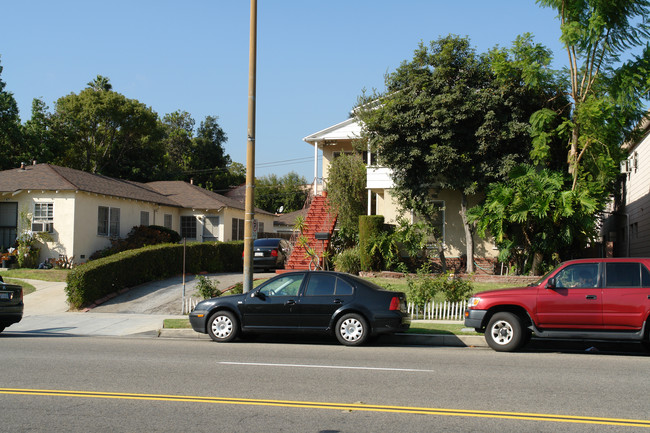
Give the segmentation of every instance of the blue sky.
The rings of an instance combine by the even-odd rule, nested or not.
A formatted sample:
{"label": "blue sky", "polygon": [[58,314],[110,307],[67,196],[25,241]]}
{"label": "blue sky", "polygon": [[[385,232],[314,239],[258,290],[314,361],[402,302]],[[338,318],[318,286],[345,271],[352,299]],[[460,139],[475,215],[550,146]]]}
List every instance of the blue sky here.
{"label": "blue sky", "polygon": [[[115,0],[104,2],[65,0],[6,1],[2,8],[3,19],[0,28],[0,60],[4,70],[0,77],[17,100],[22,122],[30,119],[32,98],[41,97],[51,109],[58,98],[81,91],[97,74],[109,77],[115,91],[150,106],[159,116],[178,110],[188,111],[198,124],[208,115],[215,115],[229,138],[224,148],[234,161],[246,163],[249,24],[250,0],[189,0],[185,1]],[[301,138],[345,120],[363,89],[383,89],[383,74],[394,70],[403,60],[410,60],[417,45],[450,34],[468,36],[479,53],[498,45],[508,47],[517,35],[527,32],[554,51],[556,64],[563,64],[566,57],[559,42],[559,26],[554,10],[539,8],[533,0],[327,0],[258,0],[257,116],[256,125],[256,176],[294,172],[313,180],[313,149]]]}

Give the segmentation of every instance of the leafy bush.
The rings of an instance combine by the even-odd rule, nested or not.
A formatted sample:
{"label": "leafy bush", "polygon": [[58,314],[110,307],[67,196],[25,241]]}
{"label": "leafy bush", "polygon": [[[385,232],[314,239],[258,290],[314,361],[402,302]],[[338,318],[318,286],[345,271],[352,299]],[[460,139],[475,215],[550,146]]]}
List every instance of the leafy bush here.
{"label": "leafy bush", "polygon": [[438,283],[435,277],[431,275],[431,268],[429,263],[424,263],[417,271],[416,276],[407,276],[407,282],[408,288],[406,291],[407,298],[415,304],[415,305],[422,306],[432,301],[440,288]]}
{"label": "leafy bush", "polygon": [[197,282],[196,287],[200,296],[204,299],[208,299],[216,297],[222,294],[220,290],[219,290],[217,286],[219,282],[215,280],[214,281],[200,274],[197,278]]}
{"label": "leafy bush", "polygon": [[334,263],[336,271],[344,272],[357,275],[361,269],[360,265],[360,261],[359,248],[355,247],[343,251],[334,257]]}
{"label": "leafy bush", "polygon": [[175,231],[165,227],[152,225],[150,226],[144,226],[134,226],[126,238],[113,241],[111,247],[97,251],[90,256],[89,260],[94,260],[100,258],[109,256],[117,253],[123,251],[135,249],[150,245],[154,245],[166,243],[177,243],[181,240],[181,236]]}
{"label": "leafy bush", "polygon": [[361,270],[365,271],[374,270],[381,270],[383,257],[380,248],[372,248],[375,244],[373,240],[379,239],[384,229],[384,217],[380,215],[359,216],[359,250],[361,266]]}
{"label": "leafy bush", "polygon": [[[107,257],[88,262],[75,268],[68,274],[66,292],[69,304],[75,308],[82,308],[112,293],[151,281],[167,278],[183,272],[183,245],[175,244],[161,244],[133,250],[124,251]],[[242,271],[242,262],[243,242],[200,242],[186,244],[186,273],[198,274],[203,271],[212,273]]]}
{"label": "leafy bush", "polygon": [[435,276],[431,274],[431,267],[430,263],[424,263],[418,270],[415,276],[407,276],[408,289],[406,290],[408,299],[414,302],[416,305],[421,306],[434,300],[437,293],[444,295],[445,299],[450,302],[459,302],[467,299],[474,291],[471,281],[461,279],[452,277],[450,273],[446,273]]}
{"label": "leafy bush", "polygon": [[439,276],[443,279],[442,290],[447,301],[454,302],[459,302],[468,299],[474,291],[473,285],[470,281],[451,277],[449,273]]}

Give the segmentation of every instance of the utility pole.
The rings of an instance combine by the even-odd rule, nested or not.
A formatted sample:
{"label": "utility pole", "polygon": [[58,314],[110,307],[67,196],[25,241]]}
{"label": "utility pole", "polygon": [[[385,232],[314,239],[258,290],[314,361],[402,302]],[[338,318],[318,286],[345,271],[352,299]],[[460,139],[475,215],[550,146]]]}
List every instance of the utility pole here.
{"label": "utility pole", "polygon": [[246,180],[245,213],[244,236],[243,292],[246,293],[252,290],[253,277],[253,222],[254,216],[255,156],[255,129],[256,87],[256,61],[257,0],[251,0],[250,19],[249,71],[248,123],[247,136],[247,157]]}

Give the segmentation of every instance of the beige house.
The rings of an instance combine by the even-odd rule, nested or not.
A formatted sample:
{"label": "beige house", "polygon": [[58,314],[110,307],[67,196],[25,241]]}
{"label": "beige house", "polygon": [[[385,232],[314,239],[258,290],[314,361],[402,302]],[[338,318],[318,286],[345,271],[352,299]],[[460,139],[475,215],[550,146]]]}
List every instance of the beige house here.
{"label": "beige house", "polygon": [[650,257],[650,171],[648,167],[650,160],[650,121],[645,120],[642,124],[642,137],[638,142],[628,143],[623,146],[628,155],[627,159],[621,162],[621,169],[622,179],[620,193],[617,201],[612,201],[610,209],[606,212],[601,232],[606,250],[604,255],[619,257]]}
{"label": "beige house", "polygon": [[[53,241],[41,246],[39,261],[63,256],[74,257],[74,263],[84,263],[94,252],[110,246],[112,239],[125,237],[135,225],[158,225],[173,229],[189,241],[227,241],[243,239],[244,225],[244,203],[220,195],[181,181],[140,183],[116,179],[72,169],[48,164],[37,164],[0,172],[0,246],[2,253],[14,245],[17,235],[27,230],[50,233]],[[275,218],[273,214],[257,209],[255,216],[258,221],[259,231],[272,231]],[[32,226],[25,226],[27,221]]]}
{"label": "beige house", "polygon": [[[349,119],[303,138],[303,140],[314,147],[314,192],[318,193],[322,187],[326,186],[330,164],[340,153],[354,153],[353,143],[361,139],[361,126],[355,118]],[[377,165],[375,157],[368,151],[363,151],[363,157],[367,167],[367,215],[383,215],[386,223],[395,224],[401,216],[412,222],[418,218],[413,212],[401,213],[392,193],[394,187],[391,169]],[[450,190],[440,190],[438,194],[440,213],[440,230],[442,234],[446,258],[452,262],[457,261],[461,264],[466,252],[465,235],[460,215],[461,197],[460,193]],[[486,239],[481,239],[477,236],[474,240],[475,244],[475,260],[480,270],[492,273],[491,266],[496,260],[498,252],[493,243]],[[322,151],[322,182],[319,182],[319,151]],[[468,207],[474,206],[478,201],[479,197],[469,197]]]}

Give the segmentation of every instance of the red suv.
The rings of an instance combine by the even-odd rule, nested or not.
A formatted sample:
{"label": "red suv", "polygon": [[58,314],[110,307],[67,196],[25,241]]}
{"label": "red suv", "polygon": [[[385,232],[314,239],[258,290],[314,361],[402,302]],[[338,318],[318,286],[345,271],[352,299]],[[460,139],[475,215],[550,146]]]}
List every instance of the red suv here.
{"label": "red suv", "polygon": [[468,308],[465,312],[465,325],[484,333],[488,346],[498,351],[514,351],[528,342],[532,334],[541,338],[561,338],[641,341],[648,345],[648,320],[650,316],[650,258],[612,258],[608,259],[583,259],[564,262],[544,277],[527,287],[489,291],[478,293],[470,299]]}

